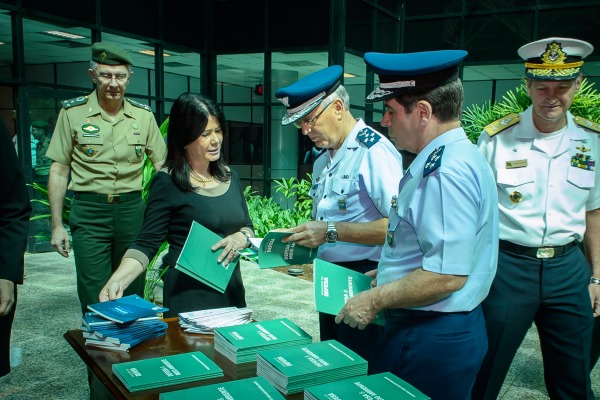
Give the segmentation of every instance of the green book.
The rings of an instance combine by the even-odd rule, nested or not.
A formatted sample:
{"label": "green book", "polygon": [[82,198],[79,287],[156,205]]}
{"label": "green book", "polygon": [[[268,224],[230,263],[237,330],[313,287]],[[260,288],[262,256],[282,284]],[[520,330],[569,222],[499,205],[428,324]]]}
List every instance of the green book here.
{"label": "green book", "polygon": [[256,400],[284,400],[285,398],[265,379],[261,377],[254,377],[245,379],[226,382],[165,393],[160,393],[159,400],[188,400],[192,399],[213,400],[221,400],[225,399],[234,400],[245,400],[249,399]]}
{"label": "green book", "polygon": [[220,292],[224,293],[235,267],[236,263],[231,263],[226,266],[217,262],[219,256],[222,252],[223,248],[214,251],[210,248],[222,238],[194,220],[185,243],[177,262],[175,268]]}
{"label": "green book", "polygon": [[197,381],[223,376],[223,371],[214,362],[201,352],[191,352],[189,353],[179,354],[134,361],[112,364],[112,371],[130,392],[151,389],[172,385]]}
{"label": "green book", "polygon": [[257,352],[271,349],[275,349],[293,345],[306,344],[312,343],[312,337],[307,333],[287,318],[282,318],[247,324],[217,328],[214,331],[215,335],[214,339],[215,351],[219,352],[233,362],[238,364],[255,361]]}
{"label": "green book", "polygon": [[[313,266],[314,285],[316,310],[320,312],[333,315],[337,315],[346,303],[349,298],[362,291],[369,290],[372,278],[362,273],[348,269],[332,263],[319,259],[315,259]],[[385,318],[381,311],[372,322],[373,324],[384,325]]]}
{"label": "green book", "polygon": [[285,394],[290,394],[302,392],[307,387],[367,374],[367,361],[335,340],[327,341],[289,347],[257,353],[257,376],[262,376],[281,392]]}
{"label": "green book", "polygon": [[258,255],[258,262],[261,269],[278,267],[282,266],[312,263],[317,255],[317,248],[311,248],[302,246],[294,242],[284,243],[280,240],[285,237],[294,234],[291,232],[277,232],[271,231],[261,240]]}
{"label": "green book", "polygon": [[385,372],[379,374],[357,377],[306,388],[304,392],[304,396],[305,400],[329,400],[333,399],[356,400],[363,400],[366,398],[384,400],[428,400],[430,398],[419,391],[411,385],[389,372]]}

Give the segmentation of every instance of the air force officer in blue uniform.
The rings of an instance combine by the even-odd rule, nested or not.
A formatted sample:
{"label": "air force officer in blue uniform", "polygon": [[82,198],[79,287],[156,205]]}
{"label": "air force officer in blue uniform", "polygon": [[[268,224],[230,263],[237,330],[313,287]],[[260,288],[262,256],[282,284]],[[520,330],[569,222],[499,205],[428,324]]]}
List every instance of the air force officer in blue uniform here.
{"label": "air force officer in blue uniform", "polygon": [[378,267],[377,286],[351,298],[337,316],[336,321],[361,329],[384,309],[386,314],[383,342],[382,370],[394,373],[433,399],[469,399],[472,386],[487,348],[486,332],[480,304],[487,294],[496,271],[498,230],[497,194],[491,169],[476,147],[468,139],[460,123],[463,92],[457,65],[468,55],[465,51],[448,50],[403,54],[366,53],[365,61],[380,77],[380,86],[366,98],[368,102],[385,101],[385,111],[381,124],[386,127],[397,148],[418,154],[400,182],[398,194],[390,210],[386,240]]}

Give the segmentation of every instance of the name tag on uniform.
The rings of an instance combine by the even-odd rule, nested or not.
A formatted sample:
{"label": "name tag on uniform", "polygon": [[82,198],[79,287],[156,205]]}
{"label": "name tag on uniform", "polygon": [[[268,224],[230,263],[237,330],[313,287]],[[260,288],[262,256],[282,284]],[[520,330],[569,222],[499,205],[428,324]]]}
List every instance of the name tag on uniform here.
{"label": "name tag on uniform", "polygon": [[509,169],[520,168],[527,167],[528,163],[527,159],[521,159],[523,160],[518,160],[506,161],[506,168]]}

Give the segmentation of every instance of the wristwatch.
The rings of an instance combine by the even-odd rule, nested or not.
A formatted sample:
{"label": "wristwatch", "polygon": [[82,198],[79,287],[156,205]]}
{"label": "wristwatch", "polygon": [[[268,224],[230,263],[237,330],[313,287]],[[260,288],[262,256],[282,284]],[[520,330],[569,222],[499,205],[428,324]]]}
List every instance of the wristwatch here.
{"label": "wristwatch", "polygon": [[328,243],[334,243],[336,242],[338,238],[338,234],[333,221],[327,221],[327,230],[325,234],[325,241]]}

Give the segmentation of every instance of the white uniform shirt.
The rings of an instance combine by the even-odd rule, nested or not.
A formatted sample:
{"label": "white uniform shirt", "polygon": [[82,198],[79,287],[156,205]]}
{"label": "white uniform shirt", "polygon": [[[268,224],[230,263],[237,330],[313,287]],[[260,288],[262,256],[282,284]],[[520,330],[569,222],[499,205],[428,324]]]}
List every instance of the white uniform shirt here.
{"label": "white uniform shirt", "polygon": [[[535,247],[564,245],[575,240],[582,241],[585,231],[585,222],[586,212],[600,207],[600,174],[584,165],[572,166],[572,161],[580,155],[590,164],[598,161],[600,154],[600,146],[598,135],[575,124],[572,114],[567,113],[567,126],[553,154],[547,153],[543,135],[538,132],[533,123],[532,107],[522,113],[520,122],[490,137],[485,131],[480,135],[478,145],[490,164],[496,178],[500,213],[500,238],[524,246]],[[524,164],[526,159],[526,166],[510,168],[511,164],[519,166]]]}
{"label": "white uniform shirt", "polygon": [[[399,152],[387,138],[368,127],[360,118],[356,125],[332,159],[330,150],[323,153],[315,162],[313,172],[313,183],[310,194],[313,199],[313,218],[317,221],[369,222],[387,217],[392,196],[397,193],[398,184],[402,176],[402,158]],[[331,262],[355,261],[368,259],[378,261],[382,246],[363,245],[338,241],[334,243],[325,243],[319,247],[318,257]],[[369,147],[361,140],[360,131],[367,129],[371,140],[361,139],[373,144]]]}
{"label": "white uniform shirt", "polygon": [[430,142],[417,156],[410,166],[401,182],[397,202],[390,210],[387,241],[384,246],[378,268],[377,284],[381,286],[404,277],[419,267],[433,273],[469,276],[463,288],[436,303],[414,309],[443,312],[455,312],[470,311],[479,305],[487,295],[496,271],[498,250],[498,210],[495,183],[489,166],[476,147],[467,138],[462,127],[447,132]]}

